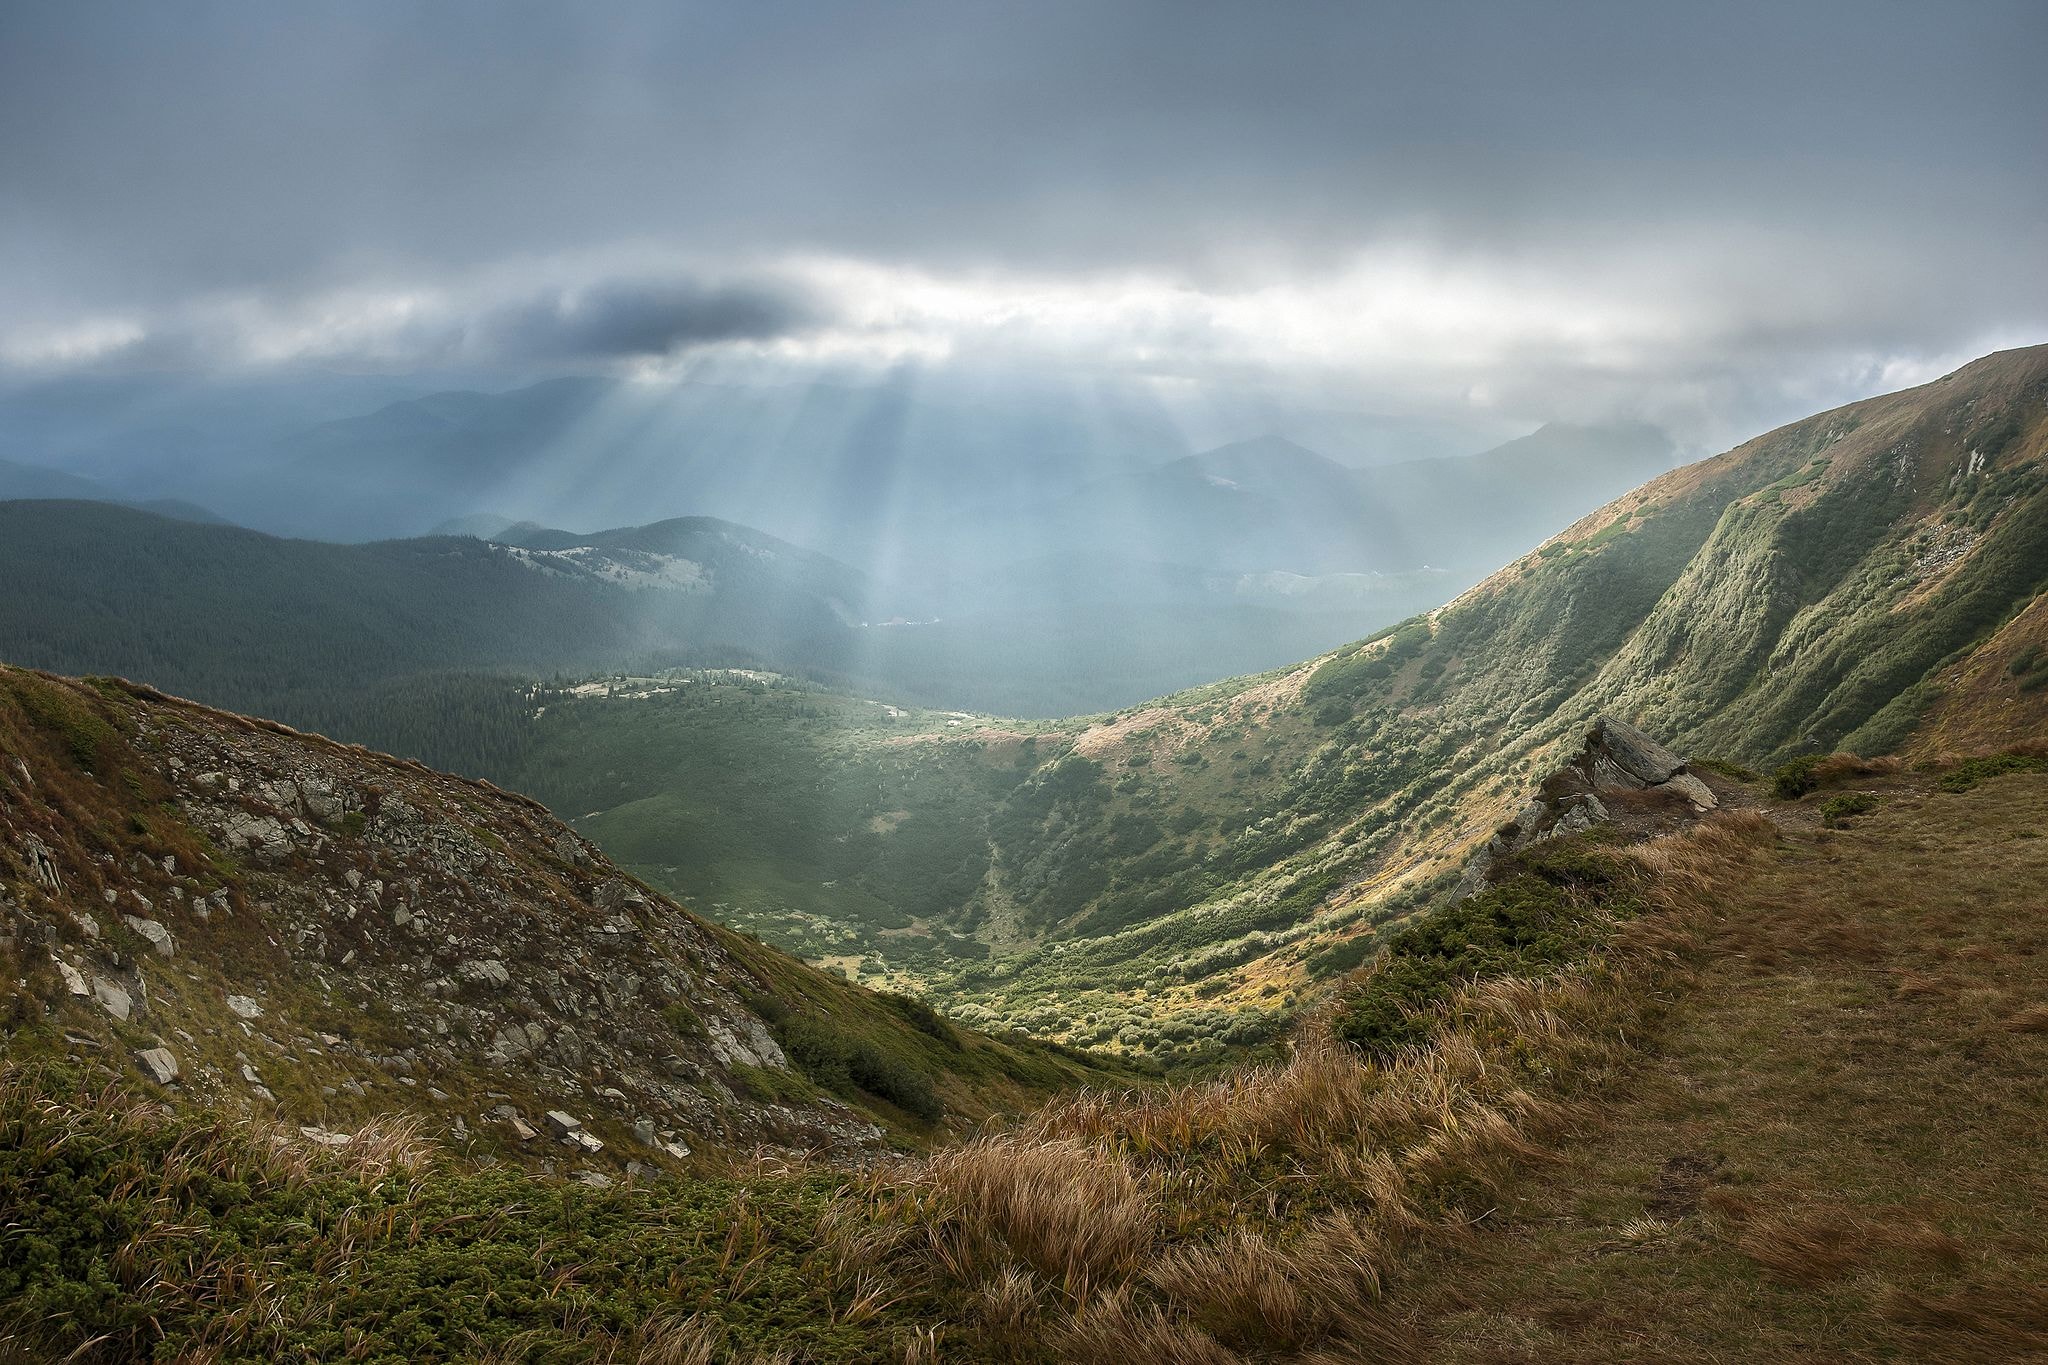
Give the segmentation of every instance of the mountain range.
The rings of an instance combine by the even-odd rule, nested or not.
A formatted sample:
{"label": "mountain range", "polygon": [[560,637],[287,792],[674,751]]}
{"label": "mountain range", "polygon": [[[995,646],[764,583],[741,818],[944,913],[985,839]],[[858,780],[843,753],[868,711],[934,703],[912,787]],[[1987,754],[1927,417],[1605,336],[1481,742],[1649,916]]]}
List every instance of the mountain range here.
{"label": "mountain range", "polygon": [[[292,432],[247,419],[239,448],[171,461],[166,471],[98,455],[111,483],[28,464],[0,466],[0,493],[44,502],[20,511],[0,557],[29,584],[0,622],[0,652],[49,669],[119,668],[207,699],[402,747],[404,736],[351,719],[361,687],[455,669],[548,674],[713,661],[763,665],[927,705],[1039,717],[1107,709],[1217,676],[1274,667],[1440,603],[1510,553],[1536,543],[1559,519],[1669,464],[1670,443],[1652,428],[1550,428],[1485,454],[1351,468],[1277,437],[1180,456],[1164,426],[1119,407],[1107,426],[1033,408],[984,422],[982,410],[830,385],[751,392],[706,386],[650,389],[567,379],[498,395],[458,392],[413,398]],[[48,499],[127,503],[119,488],[175,486],[250,525],[342,535],[419,525],[547,556],[523,561],[581,580],[580,620],[553,629],[567,585],[504,571],[513,557],[451,547],[435,536],[365,545],[161,531]],[[729,554],[713,565],[677,540],[678,528],[724,524],[721,534],[778,548],[751,569]],[[586,533],[561,530],[583,512],[637,512],[666,504],[720,513]],[[239,654],[161,648],[164,635],[216,638],[226,631]],[[395,647],[365,650],[356,643],[388,604]],[[546,523],[476,511],[478,503],[549,509]],[[184,521],[221,521],[194,503],[149,504]],[[342,584],[382,604],[374,611],[329,604]],[[266,629],[282,613],[306,623],[296,635]],[[148,571],[135,573],[135,537],[150,544]],[[27,424],[55,442],[65,423]]]}
{"label": "mountain range", "polygon": [[[1931,384],[1818,415],[1652,481],[1580,520],[1442,608],[1309,662],[1101,716],[1017,725],[887,709],[792,682],[744,690],[652,681],[548,705],[519,764],[497,775],[544,798],[653,883],[723,904],[732,919],[815,960],[856,961],[871,980],[921,985],[973,1019],[1093,1044],[1173,1051],[1220,1037],[1255,1037],[1325,975],[1370,954],[1381,925],[1445,893],[1462,858],[1514,814],[1522,792],[1597,713],[1629,716],[1693,753],[1761,769],[1832,750],[1937,753],[1942,734],[1977,743],[2035,732],[2047,716],[2041,594],[2048,585],[2048,347],[1993,355]],[[801,818],[778,819],[800,774],[806,794]]]}
{"label": "mountain range", "polygon": [[[31,1356],[416,1359],[477,1352],[557,1358],[1214,1362],[1549,1357],[2021,1359],[2043,1344],[2038,1093],[2047,1030],[2038,906],[2048,769],[2048,346],[1787,426],[1616,498],[1444,605],[1307,661],[1097,716],[1016,723],[903,706],[757,668],[699,667],[561,680],[410,672],[402,711],[521,794],[120,681],[0,667],[0,961],[17,985],[0,1032],[0,1341]],[[276,639],[336,620],[325,662],[378,653],[380,620],[472,664],[528,629],[575,648],[620,648],[629,597],[846,616],[856,571],[739,527],[701,519],[589,536],[534,527],[362,546],[318,545],[61,500],[6,504],[28,594],[60,593],[69,521],[125,552],[67,645],[153,640],[163,660],[291,661]],[[220,602],[152,635],[134,623],[198,582]]]}

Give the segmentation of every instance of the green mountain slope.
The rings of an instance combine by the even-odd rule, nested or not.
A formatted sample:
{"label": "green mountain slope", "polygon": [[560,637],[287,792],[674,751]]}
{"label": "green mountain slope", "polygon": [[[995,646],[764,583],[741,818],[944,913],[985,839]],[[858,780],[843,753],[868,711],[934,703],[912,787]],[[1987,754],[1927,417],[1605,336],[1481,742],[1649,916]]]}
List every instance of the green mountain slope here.
{"label": "green mountain slope", "polygon": [[525,796],[108,680],[73,681],[0,666],[0,957],[10,982],[0,1057],[149,1080],[163,1097],[341,1134],[401,1110],[462,1151],[551,1168],[578,1162],[600,1177],[766,1148],[868,1154],[1031,1103],[1052,1088],[1117,1079],[1103,1064],[1022,1041],[982,1037],[942,1021],[917,1002],[874,996],[704,920],[637,885]]}
{"label": "green mountain slope", "polygon": [[282,539],[235,527],[195,525],[97,503],[0,502],[0,658],[62,672],[123,674],[218,704],[356,738],[395,743],[424,695],[416,680],[453,671],[532,675],[667,663],[773,661],[787,668],[843,658],[864,583],[854,571],[746,528],[699,518],[638,529],[635,543],[581,550],[509,549],[466,538],[432,538],[353,545]]}
{"label": "green mountain slope", "polygon": [[[811,957],[862,958],[878,976],[899,968],[964,1014],[1088,1042],[1175,1051],[1211,1038],[1254,1039],[1291,996],[1369,952],[1371,927],[1445,889],[1462,856],[1513,811],[1536,773],[1598,712],[1629,716],[1685,750],[1758,766],[1841,746],[1879,752],[1903,746],[1949,676],[2048,587],[2048,347],[1993,355],[1935,383],[1819,415],[1657,480],[1603,508],[1439,611],[1297,669],[1222,684],[1107,717],[1033,727],[917,717],[884,723],[875,707],[775,691],[719,696],[736,713],[709,724],[708,689],[549,708],[528,763],[505,775],[573,816],[650,878],[693,891],[714,880],[726,911]],[[762,877],[746,787],[719,781],[715,731],[736,723],[768,734],[753,780],[817,793],[802,835],[821,851],[802,887]],[[931,885],[973,887],[936,905],[908,900],[884,869],[913,850]],[[731,858],[689,844],[710,829],[728,831]],[[988,945],[990,958],[968,960],[957,937]]]}
{"label": "green mountain slope", "polygon": [[1,1339],[24,1358],[279,1360],[971,1361],[1020,1365],[1248,1365],[1252,1362],[1578,1360],[2033,1360],[2048,1343],[2048,1207],[2035,1198],[2048,1057],[2048,943],[2030,901],[2048,870],[2048,775],[2009,756],[1905,774],[1890,764],[1838,765],[1832,802],[1856,798],[1853,818],[1772,797],[1767,784],[1721,783],[1727,810],[1674,812],[1524,847],[1494,889],[1402,935],[1337,998],[1339,1031],[1361,1012],[1395,1025],[1410,1047],[1353,1049],[1311,1019],[1284,1060],[1189,1084],[1078,1094],[912,1159],[860,1169],[779,1161],[599,1185],[428,1144],[387,1114],[350,1135],[250,1123],[212,1106],[162,1108],[145,1080],[0,1065]]}

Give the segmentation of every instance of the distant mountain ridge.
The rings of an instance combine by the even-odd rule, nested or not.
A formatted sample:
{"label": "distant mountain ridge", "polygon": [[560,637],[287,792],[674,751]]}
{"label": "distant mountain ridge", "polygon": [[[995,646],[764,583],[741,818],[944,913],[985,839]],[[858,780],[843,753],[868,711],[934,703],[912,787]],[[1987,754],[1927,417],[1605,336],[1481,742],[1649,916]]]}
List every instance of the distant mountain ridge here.
{"label": "distant mountain ridge", "polygon": [[39,501],[94,501],[146,511],[181,520],[225,525],[225,520],[204,507],[177,499],[130,500],[119,497],[113,489],[99,481],[55,469],[0,459],[0,501],[20,500]]}
{"label": "distant mountain ridge", "polygon": [[417,677],[454,673],[542,676],[555,672],[686,663],[842,664],[865,589],[859,573],[744,527],[702,519],[641,529],[642,545],[574,554],[512,548],[464,537],[343,545],[282,539],[235,527],[193,525],[103,504],[52,501],[0,503],[0,575],[11,587],[0,599],[0,654],[38,667],[136,676],[177,691],[349,734],[362,707],[396,706],[387,691]]}
{"label": "distant mountain ridge", "polygon": [[[858,943],[875,970],[908,973],[970,1017],[1090,1043],[1172,1051],[1204,1039],[1255,1040],[1280,1001],[1370,954],[1383,925],[1449,891],[1465,856],[1516,815],[1529,790],[1602,714],[1635,722],[1688,756],[1768,769],[1800,755],[1982,750],[2048,739],[2048,345],[1989,356],[1933,383],[1819,414],[1653,480],[1581,518],[1444,606],[1297,665],[1098,716],[1028,727],[986,724],[910,732],[847,703],[829,740],[774,718],[790,701],[673,696],[551,707],[526,766],[509,772],[651,878],[679,888],[722,877],[755,930],[812,955]],[[727,769],[717,733],[752,725],[762,754],[822,785],[818,831],[803,855],[821,866],[852,849],[877,870],[914,850],[938,850],[954,891],[944,906],[917,905],[922,940],[892,928],[909,912],[878,870],[851,893],[772,888],[755,880],[747,797],[715,817],[722,842],[691,832],[711,858],[682,858],[664,812],[688,803],[693,774]],[[989,946],[986,961],[956,952],[953,933]]]}
{"label": "distant mountain ridge", "polygon": [[1115,546],[1127,557],[1239,573],[1407,573],[1429,568],[1453,571],[1467,584],[1505,558],[1534,546],[1561,523],[1670,467],[1675,448],[1656,427],[1625,425],[1593,428],[1555,425],[1481,454],[1351,468],[1284,438],[1268,437],[1233,444],[1094,482],[1044,501],[986,509],[939,553],[959,562],[986,562],[1005,553],[1098,553]]}

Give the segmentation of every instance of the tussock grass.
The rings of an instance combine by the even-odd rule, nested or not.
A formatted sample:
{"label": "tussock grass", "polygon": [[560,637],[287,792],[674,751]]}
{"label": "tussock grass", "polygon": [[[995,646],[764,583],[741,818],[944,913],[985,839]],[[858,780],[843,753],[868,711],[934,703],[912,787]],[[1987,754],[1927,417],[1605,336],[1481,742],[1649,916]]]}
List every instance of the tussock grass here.
{"label": "tussock grass", "polygon": [[[944,1151],[853,1177],[767,1164],[738,1180],[597,1191],[451,1167],[398,1123],[331,1151],[280,1133],[184,1127],[116,1092],[58,1101],[56,1085],[0,1075],[0,1197],[67,1168],[98,1203],[55,1202],[66,1216],[126,1219],[108,1233],[45,1225],[70,1273],[40,1281],[0,1235],[0,1275],[14,1275],[0,1329],[48,1355],[96,1338],[82,1359],[401,1359],[460,1340],[469,1359],[621,1362],[940,1361],[1203,1365],[1464,1359],[1602,1360],[1635,1329],[1539,1277],[1561,1262],[1543,1238],[1573,1219],[1530,1209],[1613,1177],[1582,1166],[1637,1103],[1683,1107],[1708,1080],[1636,1101],[1692,1010],[1723,1008],[1743,1084],[1781,1055],[1824,1057],[1829,1029],[1741,1013],[1743,993],[1833,970],[1858,1008],[1944,1021],[1976,1056],[2014,1059],[2048,1019],[2021,979],[2048,939],[1961,896],[1919,916],[1938,951],[1900,959],[1873,904],[1903,905],[1909,877],[1838,886],[1837,843],[1875,870],[1923,799],[1968,803],[1930,778],[1874,774],[1892,787],[1868,823],[1836,833],[1738,808],[1580,866],[1569,849],[1549,884],[1571,902],[1572,952],[1524,960],[1403,1002],[1420,1041],[1370,1053],[1343,1042],[1331,1013],[1309,1022],[1284,1059],[1212,1079],[1136,1091],[1085,1091]],[[1737,1278],[1744,1305],[1778,1294],[1788,1339],[1855,1306],[1898,1354],[1932,1361],[2007,1358],[2034,1347],[2044,1308],[2038,1288],[2000,1273],[1975,1230],[1923,1201],[1873,1204],[1776,1174],[1748,1176],[1706,1146],[1652,1148],[1633,1200],[1618,1198],[1583,1241],[1604,1293],[1647,1322],[1665,1313],[1691,1331],[1690,1305],[1661,1297],[1671,1267]],[[1767,1134],[1765,1100],[1734,1092],[1729,1111]],[[1900,1162],[1932,1158],[1931,1136],[1902,1128]],[[1703,1359],[1779,1358],[1770,1350],[1712,1346]],[[2032,828],[2042,813],[2022,803],[2004,815]],[[463,1314],[464,1296],[489,1299],[488,1312]]]}
{"label": "tussock grass", "polygon": [[2048,851],[2023,835],[2048,819],[2048,780],[2020,771],[1980,790],[1954,791],[1938,771],[1865,774],[1882,801],[1849,827],[1830,831],[1779,810],[1784,835],[1770,855],[1731,874],[1713,860],[1728,822],[1631,853],[1656,871],[1653,894],[1713,908],[1687,917],[1644,916],[1616,937],[1692,925],[1688,989],[1672,994],[1649,1055],[1568,1148],[1552,1178],[1518,1182],[1497,1234],[1422,1249],[1388,1300],[1393,1314],[1421,1328],[1432,1361],[1678,1359],[1731,1362],[1894,1358],[1942,1364],[2048,1358],[2048,1227],[2038,1195],[2048,1059],[2039,1030],[2048,1019],[2048,926],[2041,917]]}
{"label": "tussock grass", "polygon": [[[1287,1060],[1203,1082],[1128,1093],[1086,1092],[1054,1104],[1007,1131],[988,1133],[925,1161],[874,1176],[861,1191],[871,1211],[841,1221],[842,1261],[887,1267],[906,1295],[960,1303],[988,1359],[1036,1360],[1048,1342],[1061,1360],[1137,1363],[1414,1358],[1415,1332],[1386,1309],[1386,1293],[1411,1251],[1491,1217],[1518,1176],[1580,1117],[1580,1104],[1628,1070],[1658,983],[1681,974],[1698,937],[1688,922],[1712,910],[1715,886],[1777,837],[1776,827],[1755,812],[1729,811],[1630,853],[1592,883],[1583,917],[1603,930],[1578,940],[1590,954],[1537,975],[1484,977],[1416,1007],[1430,1014],[1427,1041],[1376,1058],[1342,1042],[1326,1020],[1305,1030]],[[1600,892],[1627,886],[1631,916],[1598,915]]]}

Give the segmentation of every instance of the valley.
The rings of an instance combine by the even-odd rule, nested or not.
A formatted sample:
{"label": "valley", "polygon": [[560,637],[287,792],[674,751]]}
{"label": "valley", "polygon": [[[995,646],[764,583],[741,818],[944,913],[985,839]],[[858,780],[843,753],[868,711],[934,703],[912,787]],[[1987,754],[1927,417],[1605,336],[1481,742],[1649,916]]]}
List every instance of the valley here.
{"label": "valley", "polygon": [[[7,771],[5,857],[29,893],[10,908],[11,945],[53,943],[65,963],[136,952],[149,1006],[103,1043],[105,1003],[58,1002],[44,1026],[16,1024],[0,1079],[0,1197],[19,1213],[0,1255],[0,1333],[31,1352],[91,1337],[103,1357],[202,1350],[229,1363],[345,1352],[381,1362],[464,1348],[573,1360],[804,1357],[836,1361],[1314,1362],[1338,1353],[1396,1359],[1612,1359],[1653,1343],[1710,1361],[1797,1359],[1850,1342],[1879,1355],[1965,1360],[2021,1357],[2044,1341],[2036,1152],[2044,1031],[2036,917],[2008,913],[2040,879],[2048,768],[2038,745],[1924,767],[1842,757],[1805,768],[1803,796],[1715,775],[1719,809],[1703,815],[1650,804],[1589,831],[1540,839],[1495,861],[1477,893],[1335,989],[1282,1057],[1204,1082],[1131,1086],[1079,1059],[896,1015],[1029,1086],[1092,1083],[1008,1124],[867,1169],[792,1158],[722,1166],[715,1150],[637,1155],[611,1180],[626,1134],[555,1109],[532,1138],[517,1106],[487,1138],[408,1095],[409,1121],[336,1103],[284,1088],[248,1115],[249,1080],[222,1085],[191,1029],[212,991],[181,986],[179,962],[212,962],[206,907],[171,895],[172,956],[139,930],[132,950],[48,915],[86,878],[126,897],[172,870],[110,848],[106,864],[19,835],[53,804],[110,799],[77,777],[157,752],[291,761],[315,860],[341,849],[388,861],[397,797],[352,832],[310,773],[368,765],[418,808],[445,856],[460,856],[463,826],[525,837],[504,855],[535,857],[551,826],[513,797],[175,702],[8,672]],[[696,934],[689,1005],[713,1038],[761,1004],[745,983],[808,997],[841,1029],[874,999],[707,929],[675,908],[628,898],[625,916],[664,946]],[[361,1024],[320,1051],[292,1038],[314,1000],[282,997],[274,969],[221,960],[222,985],[252,984],[263,1000],[229,994],[220,1033],[262,1047],[265,1073],[356,1071]],[[215,769],[176,776],[129,769],[148,855],[215,824]],[[208,904],[289,923],[243,897],[272,883],[213,859]],[[348,981],[350,962],[298,968],[321,990]],[[509,1089],[566,1082],[546,1055]],[[574,836],[556,833],[558,871],[577,884]],[[800,1123],[818,1093],[757,1112]],[[585,1077],[639,1084],[612,1053]],[[376,953],[404,941],[379,925],[361,940]],[[631,1015],[607,1049],[639,1046]],[[193,1067],[163,1075],[172,1047]]]}
{"label": "valley", "polygon": [[1390,4],[456,0],[0,2],[0,1365],[2048,1365],[2048,153],[2048,7],[2041,0]]}
{"label": "valley", "polygon": [[1993,356],[1934,384],[1812,418],[1660,479],[1591,515],[1441,609],[1300,666],[1214,685],[1107,715],[1025,725],[887,708],[792,681],[692,686],[630,702],[588,697],[549,706],[507,782],[538,794],[653,883],[720,905],[723,916],[812,959],[926,991],[969,1021],[1172,1058],[1268,1037],[1319,984],[1370,956],[1378,929],[1447,891],[1465,854],[1514,813],[1531,783],[1599,712],[1633,716],[1689,753],[1766,771],[1802,753],[1907,749],[1927,716],[1997,714],[1978,741],[2032,732],[2028,665],[2048,571],[2047,350]]}

